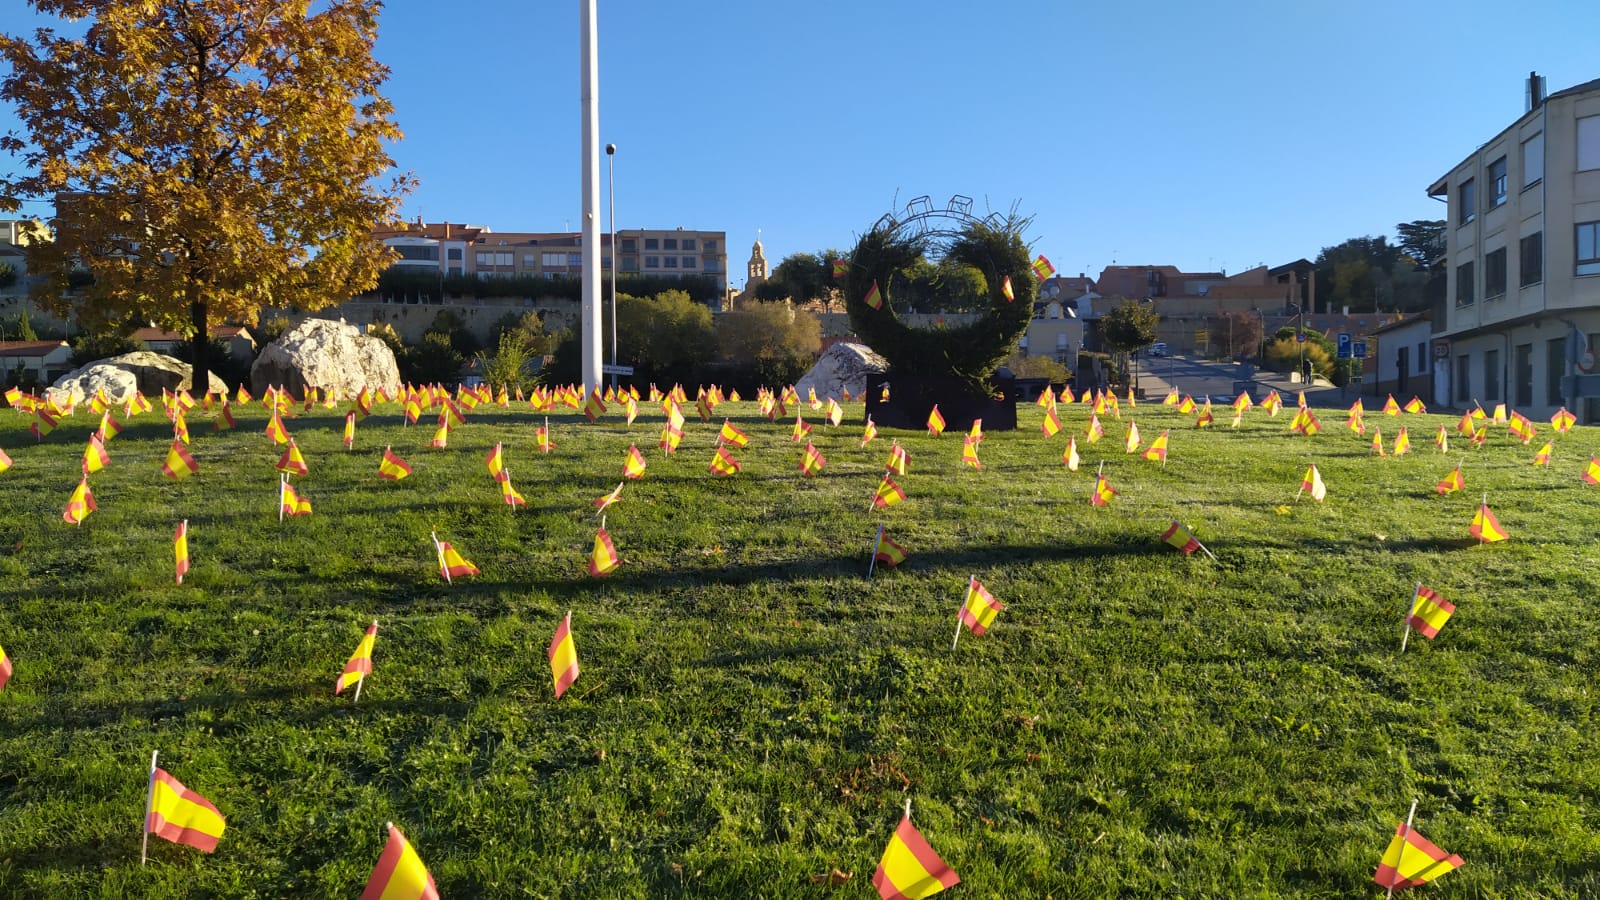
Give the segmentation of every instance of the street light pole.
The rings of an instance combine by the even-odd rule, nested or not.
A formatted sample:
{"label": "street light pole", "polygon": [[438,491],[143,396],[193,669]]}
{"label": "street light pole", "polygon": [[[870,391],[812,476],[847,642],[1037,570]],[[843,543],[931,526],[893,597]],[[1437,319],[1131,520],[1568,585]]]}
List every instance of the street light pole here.
{"label": "street light pole", "polygon": [[[608,143],[605,148],[608,160],[608,193],[611,239],[611,264],[610,268],[611,294],[610,300],[611,314],[611,364],[614,369],[618,362],[617,317],[616,313],[617,293],[617,260],[619,249],[616,236],[614,187],[614,159],[616,148],[615,143]],[[618,384],[618,375],[614,370],[611,376],[611,385],[614,391]]]}

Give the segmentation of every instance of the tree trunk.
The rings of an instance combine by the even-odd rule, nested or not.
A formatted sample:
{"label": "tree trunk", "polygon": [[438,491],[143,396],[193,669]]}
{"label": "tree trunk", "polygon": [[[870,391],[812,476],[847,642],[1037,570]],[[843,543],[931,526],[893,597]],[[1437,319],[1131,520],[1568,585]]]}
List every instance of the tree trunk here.
{"label": "tree trunk", "polygon": [[202,399],[208,391],[210,374],[209,365],[209,337],[207,329],[207,308],[204,302],[197,299],[191,302],[191,321],[195,328],[192,340],[192,367],[191,394]]}

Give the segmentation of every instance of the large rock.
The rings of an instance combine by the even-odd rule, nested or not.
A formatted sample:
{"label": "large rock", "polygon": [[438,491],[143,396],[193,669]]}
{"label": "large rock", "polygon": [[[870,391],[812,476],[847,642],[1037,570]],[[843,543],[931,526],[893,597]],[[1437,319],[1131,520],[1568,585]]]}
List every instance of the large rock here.
{"label": "large rock", "polygon": [[251,370],[251,389],[259,394],[274,386],[281,386],[299,396],[307,386],[323,389],[337,388],[342,395],[353,396],[363,388],[399,388],[400,378],[394,354],[381,339],[364,334],[353,325],[321,319],[307,319],[260,352]]}
{"label": "large rock", "polygon": [[847,388],[853,398],[861,396],[866,392],[866,382],[868,374],[880,374],[889,370],[887,361],[864,344],[836,343],[825,351],[811,370],[796,383],[795,388],[802,397],[808,396],[808,390],[814,388],[819,399],[830,395],[838,399]]}
{"label": "large rock", "polygon": [[[82,403],[103,387],[112,403],[124,403],[136,389],[148,396],[159,396],[163,390],[173,392],[184,390],[197,394],[192,385],[192,366],[170,356],[146,351],[140,351],[94,362],[65,375],[52,386],[50,396],[63,405],[69,398],[74,402]],[[226,393],[228,387],[213,371],[209,376],[209,391]]]}

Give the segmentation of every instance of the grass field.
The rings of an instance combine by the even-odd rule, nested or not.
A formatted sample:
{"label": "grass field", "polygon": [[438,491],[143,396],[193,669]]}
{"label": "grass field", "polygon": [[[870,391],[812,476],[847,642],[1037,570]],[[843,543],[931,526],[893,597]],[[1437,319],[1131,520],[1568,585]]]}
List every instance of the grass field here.
{"label": "grass field", "polygon": [[[552,414],[556,451],[534,452],[535,413],[480,406],[439,451],[389,403],[359,426],[353,453],[341,448],[342,411],[318,409],[287,422],[311,468],[297,483],[315,514],[278,523],[274,447],[259,404],[236,412],[239,429],[217,435],[197,409],[190,416],[199,475],[175,484],[160,476],[171,433],[159,411],[136,418],[108,446],[113,464],[90,478],[100,508],[78,528],[61,521],[92,421],[81,412],[36,446],[24,416],[0,410],[0,446],[16,463],[0,476],[0,640],[17,670],[0,697],[0,895],[35,897],[358,897],[392,820],[406,832],[447,897],[876,897],[869,879],[909,795],[916,826],[963,880],[950,897],[1374,897],[1377,858],[1416,797],[1416,828],[1466,865],[1420,891],[1437,898],[1600,897],[1600,743],[1595,699],[1600,661],[1600,489],[1579,481],[1600,430],[1558,436],[1549,468],[1529,464],[1551,428],[1526,447],[1497,427],[1481,450],[1456,439],[1451,416],[1367,417],[1386,434],[1408,425],[1413,453],[1380,460],[1329,411],[1316,438],[1288,434],[1288,413],[1197,431],[1190,416],[1147,403],[1108,420],[1106,440],[1084,444],[1085,407],[1063,408],[1066,433],[1045,439],[1037,407],[1020,408],[1021,430],[987,436],[981,473],[962,467],[960,434],[887,433],[863,450],[859,423],[814,432],[828,468],[802,480],[788,422],[769,424],[743,402],[691,423],[675,457],[658,452],[659,408],[635,424]],[[229,829],[213,856],[154,839],[150,866],[138,865],[148,759],[159,748],[163,767],[226,814]],[[630,442],[646,453],[650,469],[606,515],[623,567],[604,581],[584,572],[597,521],[592,502],[617,484]],[[1399,651],[1402,617],[1420,580],[1459,609],[1439,635]],[[989,634],[952,643],[957,605],[972,574],[1007,605]],[[372,618],[382,623],[360,704],[332,696],[333,681]],[[545,648],[569,608],[583,675],[555,701]],[[706,469],[724,413],[752,435],[738,476],[714,479]],[[905,502],[884,511],[869,508],[893,437],[910,449]],[[1132,417],[1147,441],[1171,428],[1167,466],[1123,454],[1123,426]],[[435,565],[432,528],[483,571],[446,586]],[[905,565],[864,577],[877,524],[912,553]],[[1511,540],[1477,547],[1466,528],[1484,492]],[[527,508],[506,508],[483,460],[497,441]],[[1218,558],[1186,557],[1158,539],[1173,518],[1189,524]],[[187,518],[193,571],[173,584],[172,533]],[[416,468],[400,483],[376,477],[385,444]],[[1329,486],[1324,504],[1294,495],[1312,460]],[[1107,509],[1087,503],[1100,462],[1119,495]],[[1432,486],[1460,462],[1467,489],[1439,497]],[[1084,467],[1072,474],[1059,461],[1069,434],[1077,434]],[[1430,441],[1440,422],[1453,426],[1447,458]]]}

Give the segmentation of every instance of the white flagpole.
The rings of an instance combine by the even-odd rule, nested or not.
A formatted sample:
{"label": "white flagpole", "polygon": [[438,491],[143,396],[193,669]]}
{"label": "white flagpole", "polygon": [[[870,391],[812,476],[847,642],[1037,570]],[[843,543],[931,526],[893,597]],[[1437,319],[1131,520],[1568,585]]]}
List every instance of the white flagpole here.
{"label": "white flagpole", "polygon": [[152,751],[147,792],[147,804],[142,826],[141,866],[146,865],[149,833],[149,820],[151,811],[153,807],[153,798],[155,775],[157,765],[158,751]]}
{"label": "white flagpole", "polygon": [[1097,470],[1097,479],[1091,490],[1091,498],[1098,494],[1099,487],[1103,476],[1104,461],[1102,459]]}
{"label": "white flagpole", "polygon": [[904,809],[904,814],[906,819],[909,820],[911,815],[911,800],[909,797],[905,800]]}
{"label": "white flagpole", "polygon": [[1400,851],[1395,866],[1395,873],[1387,887],[1386,900],[1392,900],[1394,889],[1394,883],[1401,877],[1400,870],[1403,860],[1408,837],[1413,823],[1417,800],[1413,799],[1407,819],[1400,834],[1401,840]]}
{"label": "white flagpole", "polygon": [[502,472],[505,482],[505,489],[503,489],[504,501],[515,510],[515,504],[512,499],[512,495],[514,491],[514,486],[511,479],[511,475],[508,467],[503,467]]}
{"label": "white flagpole", "polygon": [[279,524],[281,525],[284,515],[283,509],[285,496],[285,486],[287,478],[287,473],[280,473],[280,480],[279,515]]}
{"label": "white flagpole", "polygon": [[876,557],[880,549],[885,527],[884,524],[880,523],[871,558],[869,562],[869,566],[868,579],[872,577],[875,567]]}
{"label": "white flagpole", "polygon": [[958,609],[954,639],[952,645],[952,650],[956,649],[963,624],[960,612],[964,609],[973,590],[973,586],[976,582],[974,574],[969,577],[968,590],[964,596]]}
{"label": "white flagpole", "polygon": [[435,545],[441,571],[446,578],[448,585],[453,583],[450,576],[442,545],[437,538],[436,532],[430,530],[430,535]]}
{"label": "white flagpole", "polygon": [[1404,624],[1404,629],[1400,653],[1403,654],[1406,648],[1411,628],[1410,619],[1416,608],[1417,600],[1420,596],[1420,592],[1422,588],[1422,583],[1418,582],[1411,601],[1411,605],[1407,612]]}

